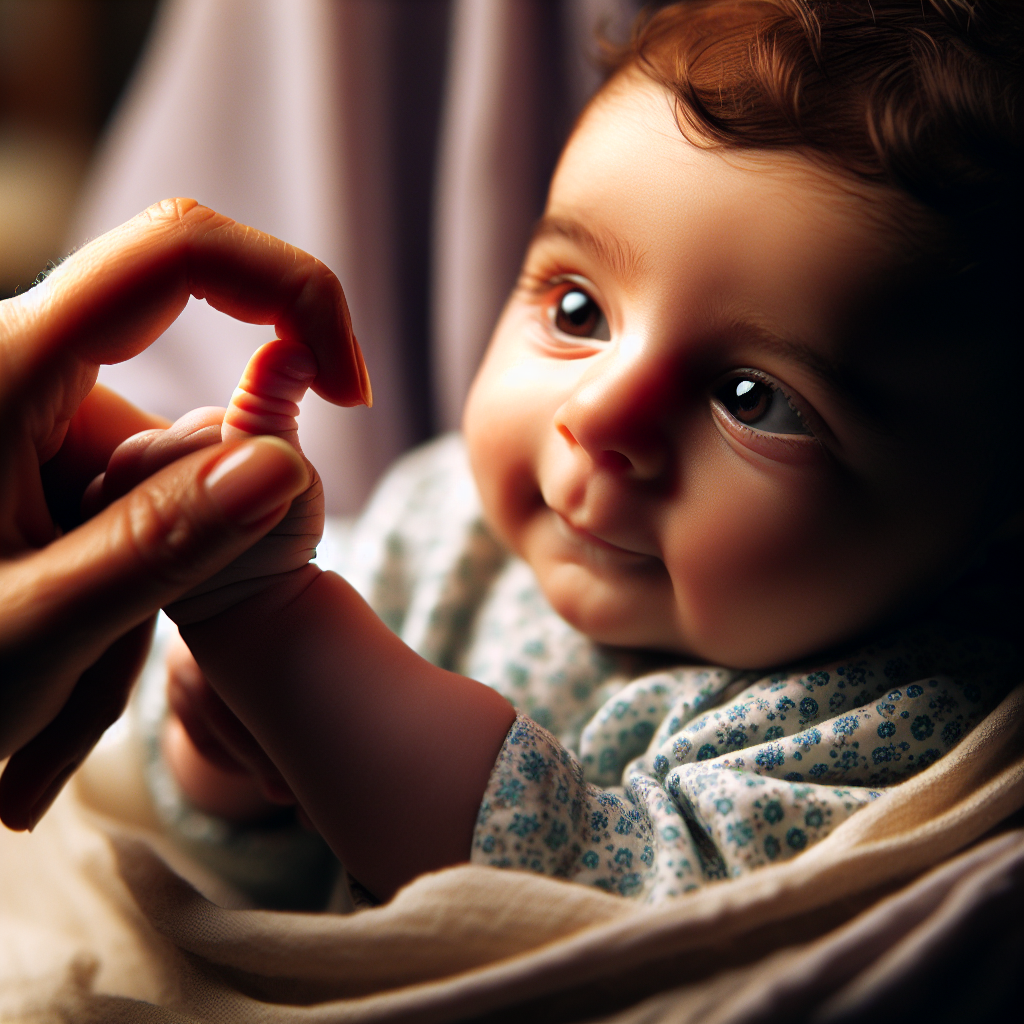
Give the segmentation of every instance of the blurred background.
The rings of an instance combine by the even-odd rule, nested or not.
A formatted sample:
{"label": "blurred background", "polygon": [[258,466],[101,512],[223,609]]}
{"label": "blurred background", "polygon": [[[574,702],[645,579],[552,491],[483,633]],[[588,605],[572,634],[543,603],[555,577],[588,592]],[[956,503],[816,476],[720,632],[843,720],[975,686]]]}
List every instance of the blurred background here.
{"label": "blurred background", "polygon": [[0,0],[0,298],[27,287],[48,262],[66,256],[68,231],[89,160],[137,60],[152,23],[157,0]]}
{"label": "blurred background", "polygon": [[[311,395],[302,403],[301,443],[323,476],[330,513],[357,512],[376,478],[400,452],[440,432],[457,428],[465,393],[515,276],[533,223],[542,211],[548,179],[572,123],[600,82],[598,36],[614,42],[626,39],[641,0],[0,0],[0,296],[13,295],[76,247],[169,195],[191,196],[223,213],[287,240],[323,259],[341,278],[373,380],[375,409],[340,410]],[[173,418],[196,406],[225,404],[249,355],[273,330],[234,322],[193,299],[165,335],[138,358],[101,370],[101,379],[141,406]]]}

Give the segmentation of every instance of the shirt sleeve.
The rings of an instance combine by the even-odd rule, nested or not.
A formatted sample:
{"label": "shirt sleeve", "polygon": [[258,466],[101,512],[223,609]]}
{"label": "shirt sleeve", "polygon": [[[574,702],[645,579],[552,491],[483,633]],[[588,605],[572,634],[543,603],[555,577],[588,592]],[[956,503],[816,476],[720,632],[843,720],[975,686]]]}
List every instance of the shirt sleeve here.
{"label": "shirt sleeve", "polygon": [[[520,714],[513,725],[500,752],[481,806],[473,841],[472,862],[531,871],[594,886],[625,896],[635,896],[650,888],[654,875],[672,876],[671,889],[681,891],[698,887],[699,859],[682,818],[673,803],[655,797],[639,807],[631,790],[603,789],[585,780],[581,763],[540,726]],[[656,858],[658,828],[672,841],[660,858]]]}

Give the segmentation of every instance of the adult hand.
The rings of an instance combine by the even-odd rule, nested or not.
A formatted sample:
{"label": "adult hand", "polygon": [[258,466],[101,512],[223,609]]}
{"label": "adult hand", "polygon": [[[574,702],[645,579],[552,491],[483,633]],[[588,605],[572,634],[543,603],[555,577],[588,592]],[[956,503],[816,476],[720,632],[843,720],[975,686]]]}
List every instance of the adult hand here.
{"label": "adult hand", "polygon": [[338,405],[369,404],[369,384],[339,282],[324,265],[306,254],[187,200],[168,200],[83,248],[27,293],[0,303],[0,758],[13,754],[0,781],[0,819],[11,828],[32,828],[106,727],[118,716],[145,652],[153,615],[224,567],[276,525],[309,482],[306,465],[287,443],[272,437],[213,444],[197,439],[197,449],[158,471],[88,521],[66,532],[85,488],[124,439],[140,430],[165,425],[95,384],[99,365],[129,359],[153,342],[180,313],[190,294],[247,323],[275,324],[279,337],[302,342],[314,351],[319,369],[313,390]]}

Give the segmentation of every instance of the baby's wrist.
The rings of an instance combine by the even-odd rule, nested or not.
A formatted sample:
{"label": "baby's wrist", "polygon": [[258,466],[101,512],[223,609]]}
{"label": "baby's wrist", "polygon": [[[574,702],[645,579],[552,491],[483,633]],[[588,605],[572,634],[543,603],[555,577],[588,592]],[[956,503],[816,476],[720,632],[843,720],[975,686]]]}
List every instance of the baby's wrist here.
{"label": "baby's wrist", "polygon": [[318,566],[308,563],[300,567],[286,572],[213,585],[209,582],[197,588],[178,601],[163,610],[180,629],[202,625],[246,602],[262,598],[259,602],[260,613],[272,613],[275,607],[282,607],[306,589],[323,572]]}

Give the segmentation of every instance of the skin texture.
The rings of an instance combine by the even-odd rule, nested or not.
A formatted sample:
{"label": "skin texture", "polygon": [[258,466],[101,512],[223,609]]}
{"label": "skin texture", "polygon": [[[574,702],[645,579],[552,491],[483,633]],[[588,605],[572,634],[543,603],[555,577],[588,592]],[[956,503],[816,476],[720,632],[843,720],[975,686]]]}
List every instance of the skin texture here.
{"label": "skin texture", "polygon": [[[146,649],[153,615],[226,566],[285,518],[291,499],[310,485],[308,470],[287,443],[271,438],[210,442],[200,437],[110,483],[105,510],[73,530],[84,490],[128,435],[166,425],[95,384],[99,363],[125,360],[147,347],[178,315],[191,294],[244,321],[275,324],[282,337],[308,342],[320,361],[315,387],[333,402],[353,405],[370,398],[366,377],[337,278],[313,257],[182,198],[158,204],[127,224],[82,248],[33,289],[0,305],[0,759],[12,755],[0,782],[0,817],[9,828],[32,828],[73,770],[120,711]],[[234,469],[218,492],[205,484],[218,465],[234,455]],[[63,534],[50,509],[67,511]]]}
{"label": "skin texture", "polygon": [[[584,116],[554,175],[547,210],[468,401],[463,428],[490,525],[530,565],[554,608],[581,631],[606,643],[663,649],[710,662],[751,669],[799,658],[857,634],[936,580],[963,547],[973,509],[947,487],[951,468],[963,481],[977,475],[968,458],[935,474],[936,415],[907,430],[884,419],[886,395],[869,406],[843,387],[855,379],[883,385],[892,355],[871,347],[870,309],[887,301],[884,285],[908,271],[907,250],[885,209],[892,196],[855,185],[793,153],[742,153],[701,148],[681,138],[665,91],[630,73],[607,89]],[[773,433],[740,423],[714,394],[743,370],[757,371],[789,398],[806,433]],[[571,336],[553,321],[560,301],[570,289],[590,296],[608,321],[601,338]],[[934,380],[906,384],[895,405],[935,398]]]}
{"label": "skin texture", "polygon": [[[727,665],[758,667],[809,655],[868,628],[946,578],[969,550],[989,475],[980,429],[934,413],[937,401],[979,411],[985,392],[965,357],[890,324],[914,322],[911,249],[892,194],[853,184],[798,154],[711,151],[681,138],[667,92],[635,74],[625,74],[591,105],[564,152],[519,284],[500,320],[466,408],[464,432],[488,521],[509,547],[528,561],[554,608],[585,633],[608,644],[653,648]],[[203,605],[169,609],[203,671],[171,669],[171,697],[185,727],[167,743],[173,770],[198,806],[246,819],[291,793],[356,877],[382,898],[423,870],[466,859],[477,808],[513,711],[486,687],[432,667],[402,645],[338,576],[299,566],[237,605],[228,590],[206,592]],[[289,410],[261,399],[281,395],[272,348],[254,357],[224,419],[231,429],[270,430],[297,444]],[[741,420],[737,386],[769,398],[772,415]],[[247,729],[274,766],[261,765],[237,734]],[[242,794],[231,774],[250,773],[253,789]]]}
{"label": "skin texture", "polygon": [[[177,648],[170,661],[170,705],[176,711],[162,742],[170,765],[187,795],[201,808],[238,820],[251,820],[282,803],[296,802],[359,881],[383,899],[415,876],[466,859],[482,794],[494,761],[515,716],[514,709],[488,686],[430,665],[398,639],[345,581],[308,563],[323,528],[323,493],[315,472],[303,458],[307,485],[272,531],[227,567],[166,608],[196,661]],[[116,479],[119,488],[198,443],[248,443],[243,439],[270,434],[301,456],[296,421],[299,399],[317,375],[317,357],[301,342],[278,340],[262,346],[251,359],[226,410],[195,410],[164,431],[154,430],[128,440],[113,453],[104,481]]]}

